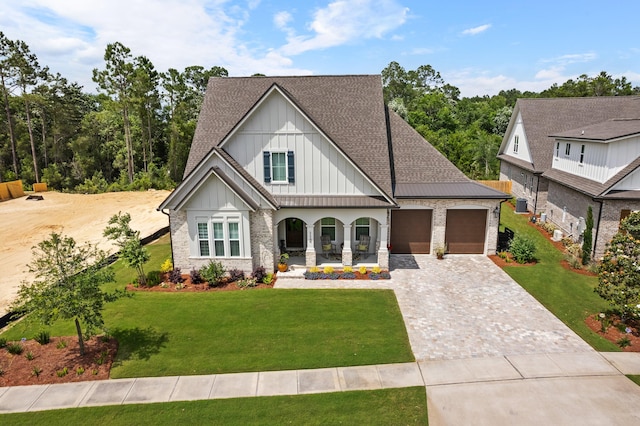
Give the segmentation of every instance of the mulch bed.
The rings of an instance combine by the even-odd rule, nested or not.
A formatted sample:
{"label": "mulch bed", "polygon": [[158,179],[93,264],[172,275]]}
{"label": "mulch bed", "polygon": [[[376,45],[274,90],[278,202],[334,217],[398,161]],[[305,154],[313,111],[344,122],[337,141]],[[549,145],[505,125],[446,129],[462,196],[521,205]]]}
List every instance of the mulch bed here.
{"label": "mulch bed", "polygon": [[165,281],[159,285],[149,287],[145,286],[135,286],[129,283],[126,287],[126,291],[158,292],[204,292],[227,291],[236,291],[248,289],[259,289],[272,288],[278,276],[274,274],[272,283],[268,285],[261,283],[254,287],[239,287],[235,281],[232,282],[225,278],[215,286],[211,286],[207,283],[193,284],[191,280],[190,274],[181,274],[184,281],[179,287],[177,284]]}
{"label": "mulch bed", "polygon": [[[27,385],[65,383],[108,379],[110,370],[118,348],[118,342],[114,338],[104,340],[100,337],[94,337],[85,342],[85,356],[80,356],[77,336],[66,336],[64,337],[52,337],[49,344],[41,345],[34,340],[17,341],[24,349],[21,354],[10,354],[6,348],[0,349],[0,368],[2,372],[0,376],[0,387]],[[57,372],[61,372],[65,367],[68,372],[60,377]],[[59,347],[59,343],[62,339],[66,343],[66,347]],[[32,359],[27,359],[29,353]]]}
{"label": "mulch bed", "polygon": [[620,349],[625,352],[640,352],[640,333],[638,332],[639,328],[637,323],[631,323],[630,328],[631,332],[627,333],[618,329],[616,326],[620,323],[620,319],[616,316],[610,317],[612,324],[608,327],[604,333],[601,330],[601,324],[597,313],[593,315],[589,315],[585,320],[585,324],[593,331],[615,344],[625,337],[629,339],[631,345]]}

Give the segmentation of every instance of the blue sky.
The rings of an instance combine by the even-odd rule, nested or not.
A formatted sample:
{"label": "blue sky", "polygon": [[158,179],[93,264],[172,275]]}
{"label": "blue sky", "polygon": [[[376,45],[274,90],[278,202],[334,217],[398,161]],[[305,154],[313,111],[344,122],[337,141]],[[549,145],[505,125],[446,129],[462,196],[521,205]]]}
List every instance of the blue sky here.
{"label": "blue sky", "polygon": [[460,88],[463,96],[492,95],[504,89],[539,91],[583,74],[593,76],[604,70],[615,77],[624,76],[635,85],[640,85],[640,4],[637,0],[598,2],[591,0],[486,1],[372,0],[92,0],[0,0],[0,29],[8,38],[24,40],[42,63],[72,81],[77,81],[89,91],[96,90],[91,78],[93,68],[104,68],[103,54],[107,44],[118,41],[131,49],[134,56],[143,55],[149,58],[160,71],[194,65],[226,67],[232,77],[260,73],[271,75],[377,74],[393,60],[408,70],[427,64],[439,71],[446,82]]}

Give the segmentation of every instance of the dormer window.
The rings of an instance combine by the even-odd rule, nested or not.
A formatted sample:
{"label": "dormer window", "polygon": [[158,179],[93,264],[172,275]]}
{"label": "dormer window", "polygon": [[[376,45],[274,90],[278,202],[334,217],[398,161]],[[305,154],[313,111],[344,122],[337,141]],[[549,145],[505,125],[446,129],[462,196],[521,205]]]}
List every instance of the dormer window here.
{"label": "dormer window", "polygon": [[570,155],[571,145],[570,143],[566,143],[565,150],[565,156],[569,156]]}
{"label": "dormer window", "polygon": [[585,150],[585,144],[581,145],[581,150],[579,162],[581,164],[583,164],[584,160]]}
{"label": "dormer window", "polygon": [[518,153],[519,137],[517,134],[516,136],[514,136],[513,152],[516,153]]}
{"label": "dormer window", "polygon": [[560,142],[558,142],[556,143],[555,156],[558,157],[559,157],[560,147]]}

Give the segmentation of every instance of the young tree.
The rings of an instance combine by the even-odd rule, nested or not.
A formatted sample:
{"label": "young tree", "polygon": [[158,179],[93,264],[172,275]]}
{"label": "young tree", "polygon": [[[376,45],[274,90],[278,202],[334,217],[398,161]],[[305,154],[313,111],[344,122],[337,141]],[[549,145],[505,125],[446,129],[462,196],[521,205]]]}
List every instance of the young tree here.
{"label": "young tree", "polygon": [[13,312],[28,313],[48,325],[59,319],[74,320],[79,341],[81,356],[85,353],[81,321],[85,326],[84,337],[90,337],[96,329],[103,326],[102,310],[104,303],[117,299],[121,293],[106,293],[101,290],[101,285],[114,281],[114,272],[105,263],[105,253],[89,244],[78,246],[73,238],[52,233],[48,239],[43,241],[33,248],[33,259],[28,267],[30,273],[34,274],[34,280],[23,282],[18,292],[18,296],[12,307]]}
{"label": "young tree", "polygon": [[590,262],[591,258],[592,245],[593,243],[592,236],[592,232],[594,224],[593,215],[593,211],[591,206],[588,207],[586,222],[585,220],[585,229],[583,234],[582,257],[582,264],[586,265]]}
{"label": "young tree", "polygon": [[110,218],[108,227],[104,230],[103,235],[109,239],[114,240],[116,245],[120,248],[120,258],[130,267],[135,268],[138,274],[138,282],[142,285],[146,285],[146,276],[142,265],[149,260],[150,256],[145,248],[141,244],[139,236],[139,231],[134,231],[130,226],[131,217],[129,213],[123,214],[119,213]]}

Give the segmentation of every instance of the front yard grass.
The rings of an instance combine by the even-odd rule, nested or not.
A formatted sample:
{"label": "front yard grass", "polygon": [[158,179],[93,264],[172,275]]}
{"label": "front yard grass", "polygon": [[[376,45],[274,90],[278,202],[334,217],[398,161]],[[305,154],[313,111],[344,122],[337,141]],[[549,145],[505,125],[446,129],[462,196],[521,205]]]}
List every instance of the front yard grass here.
{"label": "front yard grass", "polygon": [[[119,350],[111,372],[111,378],[207,374],[238,372],[283,370],[407,362],[414,361],[405,327],[394,293],[389,290],[257,290],[191,293],[140,292],[107,305],[103,313],[107,329],[119,342]],[[22,321],[1,335],[8,340],[33,337],[43,328],[37,324]],[[152,257],[145,270],[155,270],[169,255],[169,243],[162,242],[149,246]],[[123,288],[136,273],[116,262],[117,288]],[[74,335],[73,321],[55,323],[50,329],[52,336]]]}
{"label": "front yard grass", "polygon": [[532,238],[535,242],[537,250],[536,255],[538,262],[532,266],[507,266],[503,269],[527,291],[596,350],[601,351],[621,351],[618,346],[610,342],[588,328],[584,322],[588,315],[600,312],[608,309],[608,304],[593,291],[598,282],[597,277],[582,275],[564,268],[561,264],[564,255],[558,250],[537,230],[528,224],[528,217],[515,214],[512,209],[505,206],[501,210],[501,226],[505,226],[511,229],[517,234],[522,234]]}
{"label": "front yard grass", "polygon": [[239,424],[246,425],[269,424],[297,424],[314,425],[337,424],[381,424],[428,425],[425,390],[424,386],[411,388],[289,396],[265,397],[164,403],[158,404],[108,406],[11,414],[1,415],[3,423],[14,426],[39,424],[56,425],[78,424],[87,425],[106,425],[209,424]]}

